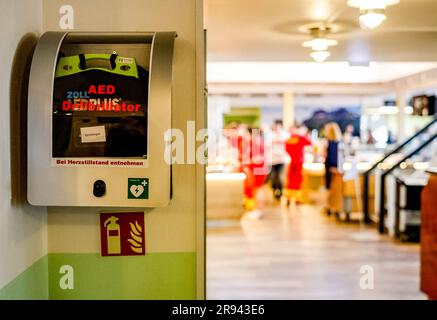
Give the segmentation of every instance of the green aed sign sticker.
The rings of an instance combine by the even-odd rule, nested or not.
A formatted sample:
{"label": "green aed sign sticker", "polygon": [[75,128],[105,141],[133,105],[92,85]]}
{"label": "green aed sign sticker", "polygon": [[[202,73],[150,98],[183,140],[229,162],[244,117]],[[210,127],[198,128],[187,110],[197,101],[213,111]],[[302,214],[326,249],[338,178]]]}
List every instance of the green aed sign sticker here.
{"label": "green aed sign sticker", "polygon": [[128,178],[128,199],[148,199],[149,193],[149,179],[147,178]]}

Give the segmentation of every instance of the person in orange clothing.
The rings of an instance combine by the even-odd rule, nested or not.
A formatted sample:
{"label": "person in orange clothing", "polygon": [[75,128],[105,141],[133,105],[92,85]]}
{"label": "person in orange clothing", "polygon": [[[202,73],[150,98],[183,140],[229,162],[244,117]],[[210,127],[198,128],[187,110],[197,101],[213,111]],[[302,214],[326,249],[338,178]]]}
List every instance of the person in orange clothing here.
{"label": "person in orange clothing", "polygon": [[311,141],[309,139],[306,135],[302,133],[302,127],[298,125],[294,125],[290,130],[291,137],[287,140],[285,148],[291,159],[287,169],[286,194],[287,202],[287,206],[289,206],[292,198],[296,201],[296,205],[300,203],[300,193],[303,177],[302,173],[304,160],[304,147],[311,145]]}
{"label": "person in orange clothing", "polygon": [[240,171],[245,173],[246,177],[244,183],[244,199],[243,204],[246,210],[250,211],[256,208],[256,194],[258,190],[263,184],[268,173],[265,165],[264,150],[264,143],[262,134],[260,131],[256,131],[252,129],[248,129],[245,133],[242,134],[238,144],[239,150],[239,158],[241,165]]}

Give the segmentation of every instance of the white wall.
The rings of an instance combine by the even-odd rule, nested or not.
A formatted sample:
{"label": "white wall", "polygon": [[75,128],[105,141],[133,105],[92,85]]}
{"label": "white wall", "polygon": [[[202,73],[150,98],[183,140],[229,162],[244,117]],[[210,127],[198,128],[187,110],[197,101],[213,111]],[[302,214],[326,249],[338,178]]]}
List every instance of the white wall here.
{"label": "white wall", "polygon": [[[197,128],[203,128],[204,107],[203,52],[203,9],[201,0],[140,0],[118,1],[96,0],[91,1],[79,0],[71,0],[67,2],[60,0],[43,0],[43,31],[60,31],[59,22],[60,17],[59,8],[65,4],[72,5],[74,13],[74,31],[177,31],[178,36],[175,42],[175,59],[173,69],[173,126],[186,132],[187,121],[196,121]],[[173,165],[173,197],[168,207],[148,209],[145,217],[147,253],[156,253],[195,252],[197,259],[197,298],[203,298],[204,270],[204,206],[203,165],[184,165]],[[48,213],[49,253],[72,253],[76,254],[100,252],[98,213],[100,209],[92,208],[50,207]]]}
{"label": "white wall", "polygon": [[10,85],[11,73],[16,49],[24,35],[31,33],[40,33],[42,25],[42,4],[40,0],[18,0],[14,1],[0,0],[1,16],[0,22],[1,42],[0,51],[0,289],[12,280],[36,261],[47,253],[46,217],[46,208],[31,207],[25,204],[12,205],[11,200],[11,157],[10,96]]}

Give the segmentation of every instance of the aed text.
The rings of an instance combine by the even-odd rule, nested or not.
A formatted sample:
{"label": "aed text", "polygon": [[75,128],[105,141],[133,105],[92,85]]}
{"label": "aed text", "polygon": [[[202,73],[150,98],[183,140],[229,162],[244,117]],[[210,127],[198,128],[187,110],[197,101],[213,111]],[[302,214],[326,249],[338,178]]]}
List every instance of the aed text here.
{"label": "aed text", "polygon": [[91,85],[88,91],[67,91],[67,99],[80,98],[90,98],[90,94],[109,95],[114,94],[115,92],[115,87],[112,85]]}

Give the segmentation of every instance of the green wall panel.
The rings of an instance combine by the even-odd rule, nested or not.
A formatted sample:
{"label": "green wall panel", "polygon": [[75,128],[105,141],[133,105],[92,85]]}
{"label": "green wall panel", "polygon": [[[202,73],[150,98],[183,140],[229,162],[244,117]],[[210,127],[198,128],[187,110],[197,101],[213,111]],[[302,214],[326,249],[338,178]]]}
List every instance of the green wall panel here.
{"label": "green wall panel", "polygon": [[23,300],[27,299],[34,300],[43,300],[48,299],[49,295],[48,290],[48,260],[46,255],[37,261],[4,287],[0,289],[0,300]]}
{"label": "green wall panel", "polygon": [[[195,299],[196,295],[195,258],[195,253],[151,253],[144,256],[102,257],[98,254],[61,254],[49,254],[49,291],[50,299]],[[72,266],[74,273],[74,289],[61,289],[60,282],[62,275],[59,268],[64,265]]]}
{"label": "green wall panel", "polygon": [[[112,257],[102,257],[98,254],[50,254],[40,259],[0,290],[0,300],[25,299],[157,299],[196,299],[195,253],[151,253],[144,256]],[[61,289],[60,282],[65,273],[61,274],[60,270],[63,265],[71,266],[73,271],[73,289]]]}

